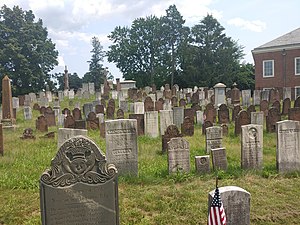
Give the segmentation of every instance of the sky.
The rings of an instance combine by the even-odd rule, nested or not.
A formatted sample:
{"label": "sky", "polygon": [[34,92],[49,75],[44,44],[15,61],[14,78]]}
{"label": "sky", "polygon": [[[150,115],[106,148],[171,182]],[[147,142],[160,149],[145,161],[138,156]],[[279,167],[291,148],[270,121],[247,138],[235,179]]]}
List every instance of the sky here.
{"label": "sky", "polygon": [[[191,27],[199,22],[208,14],[212,14],[225,29],[226,36],[230,37],[243,47],[245,56],[243,62],[253,64],[253,60],[251,50],[300,27],[300,0],[294,0],[183,0],[67,0],[0,0],[0,6],[6,5],[11,8],[16,5],[20,6],[23,10],[32,10],[36,18],[41,18],[45,27],[47,27],[49,37],[56,45],[59,55],[58,59],[59,65],[55,67],[54,72],[63,72],[66,65],[70,74],[76,72],[81,77],[88,71],[89,67],[88,61],[92,58],[90,52],[92,49],[91,40],[94,36],[98,37],[105,51],[108,47],[111,43],[107,36],[113,31],[116,26],[130,26],[134,19],[151,15],[162,16],[166,15],[166,9],[171,5],[175,4],[178,10],[186,21],[185,25]],[[112,74],[116,78],[122,78],[122,74],[113,63],[109,63],[105,60],[103,64]]]}

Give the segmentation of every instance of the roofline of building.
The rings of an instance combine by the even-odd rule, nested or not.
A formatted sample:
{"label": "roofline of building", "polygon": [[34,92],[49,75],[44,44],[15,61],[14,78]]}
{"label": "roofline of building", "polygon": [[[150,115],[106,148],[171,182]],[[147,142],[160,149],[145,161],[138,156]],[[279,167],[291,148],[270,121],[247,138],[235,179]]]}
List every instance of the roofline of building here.
{"label": "roofline of building", "polygon": [[285,50],[289,50],[300,49],[300,43],[296,43],[298,44],[285,45],[275,46],[259,48],[255,48],[252,50],[252,54],[257,54],[262,53],[273,52]]}

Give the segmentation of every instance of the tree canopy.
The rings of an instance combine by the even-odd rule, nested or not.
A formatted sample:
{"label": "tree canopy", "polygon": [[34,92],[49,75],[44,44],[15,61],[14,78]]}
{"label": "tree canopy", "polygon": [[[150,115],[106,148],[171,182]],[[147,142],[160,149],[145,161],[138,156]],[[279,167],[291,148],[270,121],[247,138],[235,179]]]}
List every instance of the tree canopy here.
{"label": "tree canopy", "polygon": [[[161,17],[151,16],[136,19],[132,22],[131,27],[116,27],[108,37],[113,43],[109,48],[107,55],[109,62],[114,62],[123,74],[124,79],[132,79],[136,81],[139,88],[155,83],[158,87],[167,83],[176,83],[182,87],[190,87],[195,85],[213,87],[217,82],[222,82],[229,86],[236,82],[242,86],[246,86],[250,87],[254,81],[252,70],[246,69],[240,62],[244,56],[242,47],[230,37],[226,36],[224,27],[211,15],[207,15],[197,24],[190,28],[184,25],[185,21],[177,9],[175,5],[171,5],[166,11],[166,15]],[[243,79],[239,80],[240,74]]]}
{"label": "tree canopy", "polygon": [[12,90],[15,95],[23,94],[31,92],[36,92],[45,88],[46,82],[50,86],[52,86],[51,76],[49,73],[58,63],[57,59],[58,53],[55,49],[55,45],[48,36],[47,28],[43,27],[43,23],[41,19],[35,20],[35,16],[31,10],[27,11],[23,11],[19,6],[15,6],[11,9],[4,5],[0,11],[0,74],[2,79],[7,74],[12,81]]}

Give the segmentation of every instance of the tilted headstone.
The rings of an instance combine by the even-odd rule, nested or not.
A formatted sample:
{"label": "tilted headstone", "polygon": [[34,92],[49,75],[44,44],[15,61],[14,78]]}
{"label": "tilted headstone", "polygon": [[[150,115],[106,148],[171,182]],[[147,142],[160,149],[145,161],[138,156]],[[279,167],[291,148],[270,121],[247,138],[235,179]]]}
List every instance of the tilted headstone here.
{"label": "tilted headstone", "polygon": [[241,149],[241,168],[244,169],[256,169],[260,170],[262,169],[263,161],[263,126],[261,125],[249,124],[250,125],[245,125],[240,128],[242,128]]}
{"label": "tilted headstone", "polygon": [[145,135],[149,136],[153,138],[155,138],[159,136],[158,119],[158,112],[156,111],[148,111],[150,112],[145,112],[144,116],[145,127],[144,125],[145,131]]}
{"label": "tilted headstone", "polygon": [[300,122],[298,121],[285,120],[283,121],[277,122],[277,138],[276,159],[276,163],[278,172],[281,173],[300,171]]}
{"label": "tilted headstone", "polygon": [[94,142],[82,136],[77,136],[66,141],[61,145],[55,157],[51,163],[51,168],[46,170],[41,176],[40,181],[40,201],[42,225],[55,224],[84,224],[107,225],[119,225],[118,193],[117,170],[114,165],[106,163],[105,156]]}
{"label": "tilted headstone", "polygon": [[87,130],[79,129],[63,128],[59,128],[58,131],[57,140],[57,144],[58,150],[62,144],[67,140],[76,136],[83,136],[87,137],[88,135]]}
{"label": "tilted headstone", "polygon": [[210,156],[208,155],[204,156],[195,156],[195,168],[197,173],[202,174],[209,173],[210,171]]}
{"label": "tilted headstone", "polygon": [[168,168],[169,174],[174,173],[183,173],[181,172],[189,173],[190,171],[190,154],[189,143],[185,139],[181,137],[176,137],[178,138],[172,138],[168,143]]}
{"label": "tilted headstone", "polygon": [[[250,201],[251,197],[250,193],[243,189],[239,187],[233,186],[226,186],[224,187],[220,187],[219,189],[221,200],[222,201],[225,212],[226,218],[226,225],[250,225]],[[208,198],[208,206],[210,207],[214,194],[215,190],[214,190],[209,193]]]}
{"label": "tilted headstone", "polygon": [[122,119],[116,120],[105,121],[105,129],[106,149],[106,153],[107,161],[114,164],[118,170],[119,175],[124,175],[124,174],[136,176],[138,175],[138,157],[137,134],[137,125],[136,120],[130,119]]}
{"label": "tilted headstone", "polygon": [[213,169],[216,170],[222,170],[226,171],[227,169],[227,161],[226,152],[225,148],[217,148],[215,149],[211,149],[212,161]]}
{"label": "tilted headstone", "polygon": [[218,126],[214,126],[206,128],[206,153],[209,154],[210,154],[211,149],[220,148],[222,147],[222,139],[223,137],[222,132],[222,128]]}

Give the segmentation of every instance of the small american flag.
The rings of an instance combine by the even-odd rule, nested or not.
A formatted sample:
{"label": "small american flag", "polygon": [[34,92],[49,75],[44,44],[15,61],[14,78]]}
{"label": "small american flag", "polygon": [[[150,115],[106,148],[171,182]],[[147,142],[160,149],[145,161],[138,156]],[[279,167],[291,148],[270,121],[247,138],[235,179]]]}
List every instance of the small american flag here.
{"label": "small american flag", "polygon": [[208,221],[207,225],[226,225],[226,219],[225,210],[224,210],[220,195],[220,193],[218,187],[216,187],[213,199],[209,210]]}

